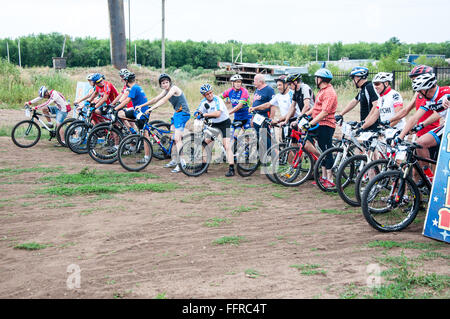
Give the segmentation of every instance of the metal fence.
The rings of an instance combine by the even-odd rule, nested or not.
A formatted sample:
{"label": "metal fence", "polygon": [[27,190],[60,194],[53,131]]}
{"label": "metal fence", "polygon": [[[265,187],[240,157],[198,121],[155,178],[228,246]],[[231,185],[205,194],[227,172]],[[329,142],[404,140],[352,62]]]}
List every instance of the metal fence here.
{"label": "metal fence", "polygon": [[[392,87],[399,91],[411,90],[412,85],[411,80],[408,75],[410,72],[410,68],[406,69],[396,70],[389,72],[393,73],[393,80]],[[450,67],[435,67],[434,72],[438,80],[438,85],[450,85]],[[333,85],[337,86],[345,84],[348,81],[350,81],[349,72],[337,72],[333,74]],[[369,80],[375,76],[377,72],[369,72]]]}

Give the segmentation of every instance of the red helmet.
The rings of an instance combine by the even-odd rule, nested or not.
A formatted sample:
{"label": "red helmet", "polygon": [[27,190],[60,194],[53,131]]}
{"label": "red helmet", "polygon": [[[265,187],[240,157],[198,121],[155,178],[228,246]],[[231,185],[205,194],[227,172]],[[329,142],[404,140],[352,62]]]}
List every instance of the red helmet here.
{"label": "red helmet", "polygon": [[434,72],[433,68],[425,65],[419,65],[415,67],[414,67],[409,74],[409,77],[415,77],[423,74],[432,73]]}

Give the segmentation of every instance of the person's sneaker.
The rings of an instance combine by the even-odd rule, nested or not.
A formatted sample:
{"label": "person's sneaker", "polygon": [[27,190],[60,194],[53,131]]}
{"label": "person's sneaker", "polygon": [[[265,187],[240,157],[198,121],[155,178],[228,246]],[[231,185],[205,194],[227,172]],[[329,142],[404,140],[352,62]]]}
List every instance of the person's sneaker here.
{"label": "person's sneaker", "polygon": [[226,177],[230,177],[235,175],[234,168],[230,167],[229,168],[229,169],[227,173],[225,175]]}
{"label": "person's sneaker", "polygon": [[177,166],[177,162],[175,160],[171,160],[171,161],[163,166],[166,168],[170,168],[175,167]]}
{"label": "person's sneaker", "polygon": [[136,162],[138,164],[144,164],[148,162],[149,162],[149,158],[148,158],[145,157],[141,159]]}
{"label": "person's sneaker", "polygon": [[331,182],[333,181],[325,180],[325,182],[323,184],[324,187],[328,189],[333,188],[337,187],[336,186],[335,183]]}
{"label": "person's sneaker", "polygon": [[[322,185],[324,185],[326,180],[322,177],[320,177],[319,180]],[[315,185],[317,184],[316,181],[313,181],[312,184]]]}
{"label": "person's sneaker", "polygon": [[170,172],[175,173],[179,173],[181,170],[179,165],[175,165],[177,166]]}

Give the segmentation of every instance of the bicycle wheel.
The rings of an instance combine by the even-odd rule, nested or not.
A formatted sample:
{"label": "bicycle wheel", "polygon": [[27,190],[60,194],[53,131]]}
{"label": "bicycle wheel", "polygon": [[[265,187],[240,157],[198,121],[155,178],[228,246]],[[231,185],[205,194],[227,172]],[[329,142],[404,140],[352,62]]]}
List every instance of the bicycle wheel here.
{"label": "bicycle wheel", "polygon": [[41,136],[41,130],[38,124],[33,121],[29,120],[25,120],[16,124],[13,128],[11,134],[12,141],[19,147],[24,148],[28,148],[34,146],[39,140]]}
{"label": "bicycle wheel", "polygon": [[311,154],[304,149],[300,149],[300,147],[295,146],[283,149],[279,154],[273,166],[273,174],[278,183],[284,186],[298,186],[304,183],[311,176],[313,169],[313,158]]}
{"label": "bicycle wheel", "polygon": [[419,210],[420,204],[420,192],[414,181],[409,177],[403,178],[403,171],[390,170],[382,173],[374,177],[369,183],[363,193],[361,205],[363,214],[368,223],[374,228],[382,232],[388,232],[399,231],[407,227],[415,218]]}
{"label": "bicycle wheel", "polygon": [[180,168],[183,173],[188,176],[192,176],[197,177],[204,173],[207,169],[211,161],[212,155],[211,149],[201,136],[192,134],[185,139],[181,148],[180,149],[178,156]]}
{"label": "bicycle wheel", "polygon": [[359,207],[361,204],[361,197],[364,190],[372,178],[376,176],[382,172],[387,170],[387,166],[389,162],[386,158],[373,161],[369,162],[358,174],[356,178],[354,188],[355,186],[355,197]]}
{"label": "bicycle wheel", "polygon": [[338,193],[342,200],[351,206],[357,207],[359,204],[355,194],[355,184],[356,178],[358,174],[367,163],[367,155],[356,155],[349,158],[342,163],[339,168],[336,177],[336,188]]}
{"label": "bicycle wheel", "polygon": [[134,134],[126,137],[120,142],[118,150],[118,160],[122,167],[129,171],[139,171],[143,169],[149,165],[151,161],[153,152],[152,146],[149,140],[145,137],[138,134]]}
{"label": "bicycle wheel", "polygon": [[245,177],[251,176],[259,167],[260,163],[259,156],[259,150],[257,141],[254,134],[244,134],[239,136],[235,142],[236,146],[235,150],[236,166],[237,171],[240,176]]}
{"label": "bicycle wheel", "polygon": [[61,137],[61,135],[65,137],[65,133],[67,129],[76,119],[74,118],[68,118],[70,119],[66,119],[57,127],[56,132],[56,137],[59,144],[65,147],[67,146],[65,142],[65,138],[64,141]]}
{"label": "bicycle wheel", "polygon": [[151,137],[150,138],[150,142],[152,143],[153,149],[153,156],[158,159],[160,160],[167,159],[171,157],[171,154],[164,151],[161,146],[163,146],[166,150],[170,150],[170,145],[172,138],[172,134],[170,131],[170,124],[160,121],[160,122],[153,125],[155,127],[161,130],[169,132],[167,133],[160,133],[155,131],[154,133],[157,134],[160,141],[160,143],[156,142],[156,140]]}
{"label": "bicycle wheel", "polygon": [[73,123],[68,129],[66,139],[66,143],[70,150],[78,154],[84,154],[88,153],[87,143],[87,139],[90,128],[90,124],[83,122],[79,122],[77,123]]}
{"label": "bicycle wheel", "polygon": [[[333,164],[331,168],[333,179],[336,180],[336,175],[340,165],[344,159],[343,156],[344,149],[340,147],[334,147],[328,149],[321,154],[315,164],[314,169],[314,177],[316,184],[322,191],[327,192],[335,192],[337,187],[326,188],[323,184],[321,177],[322,173],[322,166],[325,166],[325,161],[328,155],[332,154],[331,155],[333,159]],[[349,156],[354,154],[349,155],[346,156]]]}
{"label": "bicycle wheel", "polygon": [[102,124],[94,127],[89,134],[87,142],[88,153],[92,159],[101,164],[110,164],[115,162],[118,158],[118,147],[123,136],[120,130],[113,126],[112,128],[109,124]]}
{"label": "bicycle wheel", "polygon": [[263,174],[272,182],[276,184],[280,183],[278,182],[273,174],[273,170],[274,170],[273,166],[276,161],[280,151],[286,148],[287,143],[280,143],[278,144],[272,145],[270,149],[264,154],[263,160],[261,165],[262,165]]}

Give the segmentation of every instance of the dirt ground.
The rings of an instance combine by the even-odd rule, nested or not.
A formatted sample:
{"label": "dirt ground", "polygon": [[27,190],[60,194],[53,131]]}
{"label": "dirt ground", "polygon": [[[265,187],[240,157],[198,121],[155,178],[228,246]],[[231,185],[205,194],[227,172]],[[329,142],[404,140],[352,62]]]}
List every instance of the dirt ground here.
{"label": "dirt ground", "polygon": [[[422,235],[423,217],[402,232],[383,234],[371,228],[358,209],[348,207],[337,195],[325,194],[309,182],[299,187],[287,188],[273,184],[259,173],[247,178],[237,176],[225,178],[226,165],[214,165],[206,174],[194,179],[162,167],[167,162],[154,159],[144,172],[155,174],[147,182],[163,184],[172,183],[177,187],[163,192],[131,191],[107,194],[69,195],[52,195],[41,191],[52,184],[44,178],[78,173],[87,167],[95,172],[128,173],[117,163],[110,165],[99,165],[87,155],[78,155],[65,148],[55,148],[45,137],[32,149],[21,149],[15,146],[9,137],[0,137],[0,298],[272,298],[276,299],[307,298],[343,298],[352,290],[361,292],[356,298],[363,296],[361,291],[367,287],[369,265],[386,266],[378,261],[386,255],[416,257],[424,251],[399,247],[387,249],[370,243],[387,242],[430,244],[448,255],[448,247]],[[415,271],[449,275],[448,259],[430,258],[423,260]],[[22,111],[1,110],[0,119],[8,118],[13,122],[22,119]],[[37,243],[44,246],[36,250],[19,249],[20,244]],[[140,183],[144,180],[130,178],[127,184]]]}

